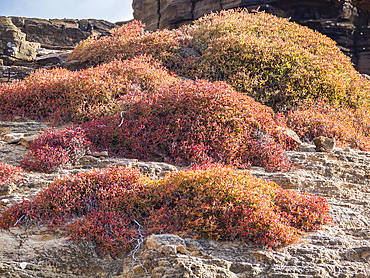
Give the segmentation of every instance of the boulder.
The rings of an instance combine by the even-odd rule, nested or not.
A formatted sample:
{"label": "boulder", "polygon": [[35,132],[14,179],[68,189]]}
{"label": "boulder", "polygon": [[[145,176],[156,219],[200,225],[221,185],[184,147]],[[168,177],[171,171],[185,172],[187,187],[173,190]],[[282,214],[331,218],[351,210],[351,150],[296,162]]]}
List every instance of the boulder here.
{"label": "boulder", "polygon": [[28,149],[31,142],[39,137],[39,135],[37,134],[33,134],[35,135],[25,136],[20,138],[20,144],[24,147]]}
{"label": "boulder", "polygon": [[72,50],[80,41],[85,39],[92,35],[101,36],[110,35],[110,30],[121,25],[102,20],[88,19],[84,20],[66,19],[53,19],[49,20],[43,19],[15,17],[8,17],[0,16],[0,82],[10,82],[16,79],[22,79],[37,69],[43,67],[49,69],[58,66],[73,70],[81,69],[85,66],[77,62],[64,62]]}
{"label": "boulder", "polygon": [[0,15],[0,53],[3,60],[5,62],[11,61],[12,59],[16,59],[28,61],[33,61],[36,57],[36,49],[40,47],[40,44],[28,42],[26,39],[26,34],[22,32],[12,23],[11,19]]}
{"label": "boulder", "polygon": [[10,82],[16,79],[22,79],[24,78],[34,71],[36,68],[31,65],[29,66],[18,66],[14,65],[12,66],[4,66],[0,67],[0,82]]}
{"label": "boulder", "polygon": [[319,152],[329,152],[333,150],[335,144],[335,140],[331,138],[329,138],[322,136],[321,136],[314,138],[314,140],[313,140],[316,147],[316,151]]}
{"label": "boulder", "polygon": [[58,54],[54,53],[50,53],[39,57],[36,57],[35,62],[39,65],[44,66],[52,64],[57,64],[55,65],[61,64],[62,61]]}

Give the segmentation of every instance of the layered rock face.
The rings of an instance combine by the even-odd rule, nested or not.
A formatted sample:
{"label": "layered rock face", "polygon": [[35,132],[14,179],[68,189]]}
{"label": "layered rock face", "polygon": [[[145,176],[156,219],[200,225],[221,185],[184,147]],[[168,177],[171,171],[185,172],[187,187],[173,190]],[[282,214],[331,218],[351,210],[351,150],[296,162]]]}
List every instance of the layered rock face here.
{"label": "layered rock face", "polygon": [[26,34],[20,31],[12,22],[9,18],[4,17],[0,17],[0,48],[2,51],[1,56],[3,59],[9,57],[22,60],[31,61],[36,58],[36,49],[40,48],[40,44],[36,43],[28,42],[26,39]]}
{"label": "layered rock face", "polygon": [[[307,277],[347,277],[366,278],[370,276],[370,153],[349,149],[336,148],[327,152],[317,152],[314,145],[302,144],[298,151],[286,153],[295,164],[296,169],[289,172],[266,172],[263,168],[255,167],[249,169],[254,176],[271,179],[283,187],[298,191],[307,191],[327,198],[331,205],[332,225],[324,226],[322,230],[309,233],[303,238],[304,242],[275,250],[260,248],[237,241],[229,242],[217,242],[212,240],[183,238],[173,235],[152,235],[147,238],[138,238],[138,243],[143,239],[143,243],[130,253],[123,254],[115,258],[109,256],[99,257],[93,244],[85,242],[81,243],[70,241],[56,230],[50,231],[43,226],[33,227],[27,230],[16,228],[0,232],[0,277],[115,277],[152,278],[169,277],[173,278],[192,277],[223,277],[227,278],[262,277],[288,278]],[[162,163],[150,163],[127,159],[108,158],[103,155],[86,156],[74,168],[53,174],[27,173],[26,181],[22,184],[15,184],[6,190],[1,190],[0,207],[8,206],[25,198],[31,198],[55,178],[68,174],[111,165],[124,165],[137,168],[155,178],[160,178],[168,172],[176,171],[176,167]],[[35,122],[0,122],[0,161],[17,165],[27,151],[24,141],[48,125]]]}
{"label": "layered rock face", "polygon": [[70,49],[76,46],[78,42],[93,34],[100,35],[108,35],[110,29],[118,26],[112,23],[103,20],[87,19],[89,20],[57,19],[48,20],[44,19],[38,19],[15,17],[10,17],[13,24],[26,34],[27,41],[40,43],[42,47],[63,49],[64,48]]}
{"label": "layered rock face", "polygon": [[75,70],[74,65],[64,64],[65,59],[67,58],[74,47],[81,41],[92,35],[102,36],[109,35],[109,30],[120,26],[103,20],[87,19],[89,20],[57,19],[47,20],[16,17],[0,17],[0,82],[9,82],[16,79],[22,79],[35,70],[41,67],[51,68],[57,66],[64,66]]}
{"label": "layered rock face", "polygon": [[328,36],[337,42],[339,47],[348,55],[351,57],[358,70],[362,73],[370,74],[370,21],[369,23],[370,2],[365,0],[312,0],[308,1],[304,0],[299,1],[293,0],[223,0],[219,1],[201,0],[133,0],[134,18],[147,24],[147,29],[151,30],[168,28],[172,29],[191,22],[207,13],[233,8],[244,7],[250,10],[257,9],[283,17],[287,17],[301,25],[305,25],[322,33]]}

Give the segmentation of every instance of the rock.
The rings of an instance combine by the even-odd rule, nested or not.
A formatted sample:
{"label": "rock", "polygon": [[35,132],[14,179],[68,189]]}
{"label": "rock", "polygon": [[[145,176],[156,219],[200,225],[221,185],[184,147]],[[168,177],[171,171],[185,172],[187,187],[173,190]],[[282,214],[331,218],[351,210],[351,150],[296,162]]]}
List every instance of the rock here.
{"label": "rock", "polygon": [[73,71],[77,70],[84,69],[87,67],[78,60],[70,60],[72,61],[67,61],[62,63],[62,67]]}
{"label": "rock", "polygon": [[335,144],[335,140],[333,139],[322,136],[320,136],[313,139],[313,140],[316,147],[316,151],[321,152],[329,152],[333,150]]}
{"label": "rock", "polygon": [[178,167],[169,164],[158,162],[138,162],[134,167],[139,169],[140,171],[149,176],[158,178],[162,178],[167,174],[171,172],[179,170],[176,168]]}
{"label": "rock", "polygon": [[95,157],[108,157],[108,151],[103,151],[99,152],[92,152],[91,155]]}
{"label": "rock", "polygon": [[11,193],[12,193],[12,191],[16,188],[15,184],[10,185],[6,184],[8,185],[0,185],[0,196],[7,195]]}
{"label": "rock", "polygon": [[302,152],[314,152],[316,151],[315,146],[307,143],[302,143],[297,149],[297,151]]}
{"label": "rock", "polygon": [[34,71],[36,69],[32,66],[28,67],[22,66],[4,66],[0,68],[0,78],[1,82],[10,82],[16,79],[22,79],[24,78]]}
{"label": "rock", "polygon": [[201,0],[183,0],[179,1],[169,0],[133,0],[134,18],[145,23],[148,30],[165,29],[172,29],[191,22],[196,19],[206,14],[226,9],[241,7],[246,8],[251,11],[257,9],[283,17],[289,18],[293,21],[299,24],[307,26],[328,36],[337,42],[342,51],[350,57],[358,70],[362,73],[370,74],[370,30],[368,27],[368,14],[370,11],[370,6],[367,1],[354,0],[324,1],[315,0],[311,1],[279,0],[223,0],[219,1]]}
{"label": "rock", "polygon": [[19,143],[21,138],[24,137],[24,133],[10,133],[5,135],[4,136],[4,140],[8,143],[10,144]]}
{"label": "rock", "polygon": [[2,59],[6,61],[12,58],[28,61],[33,61],[36,57],[36,49],[40,47],[40,44],[36,43],[31,43],[26,40],[26,35],[17,28],[8,17],[0,16],[0,51]]}
{"label": "rock", "polygon": [[180,253],[183,254],[187,253],[185,240],[181,238],[178,236],[170,234],[165,234],[163,235],[152,235],[147,238],[146,243],[146,248],[149,250],[154,250],[157,252],[159,252],[167,255]]}
{"label": "rock", "polygon": [[5,134],[10,133],[21,133],[29,135],[36,134],[45,129],[48,127],[48,123],[43,123],[32,121],[25,121],[23,117],[23,121],[17,117],[17,121],[15,122],[4,121],[0,121],[0,135],[4,136]]}
{"label": "rock", "polygon": [[76,46],[78,42],[85,39],[93,34],[99,35],[110,35],[109,31],[114,28],[119,26],[104,20],[86,19],[82,20],[68,19],[52,19],[48,20],[44,19],[14,17],[10,17],[11,21],[24,33],[26,34],[27,41],[32,42],[40,43],[43,47],[58,50],[67,49],[71,49]]}
{"label": "rock", "polygon": [[62,61],[58,54],[52,53],[51,53],[38,57],[36,57],[35,61],[38,65],[45,66],[49,64],[54,64],[56,65],[61,64]]}
{"label": "rock", "polygon": [[277,130],[282,132],[283,134],[289,138],[298,145],[298,148],[302,143],[302,142],[299,137],[292,129],[288,128],[286,128],[278,126],[277,129]]}
{"label": "rock", "polygon": [[120,268],[122,268],[122,259],[118,258],[113,259],[108,257],[100,258],[97,254],[93,245],[84,243],[78,244],[49,231],[43,227],[31,229],[27,231],[14,228],[9,231],[4,231],[0,233],[0,277],[58,277],[65,278],[69,277],[73,278],[78,277],[112,277],[120,273]]}
{"label": "rock", "polygon": [[51,68],[59,66],[72,70],[77,70],[85,67],[77,61],[64,62],[72,50],[80,41],[85,39],[92,35],[101,36],[110,35],[110,29],[120,26],[103,20],[97,20],[91,19],[83,20],[63,19],[65,20],[54,19],[50,20],[40,19],[34,19],[18,17],[6,17],[2,16],[0,19],[0,59],[0,82],[10,82],[17,79],[22,79],[40,67]]}

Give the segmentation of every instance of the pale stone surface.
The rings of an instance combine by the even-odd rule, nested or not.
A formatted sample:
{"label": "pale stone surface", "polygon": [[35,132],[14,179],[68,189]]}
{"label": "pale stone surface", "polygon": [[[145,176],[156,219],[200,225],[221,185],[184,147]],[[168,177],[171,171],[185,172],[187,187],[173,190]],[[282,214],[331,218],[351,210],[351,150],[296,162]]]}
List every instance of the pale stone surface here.
{"label": "pale stone surface", "polygon": [[4,135],[4,140],[8,143],[10,144],[19,143],[21,138],[23,138],[25,134],[23,133],[11,133]]}

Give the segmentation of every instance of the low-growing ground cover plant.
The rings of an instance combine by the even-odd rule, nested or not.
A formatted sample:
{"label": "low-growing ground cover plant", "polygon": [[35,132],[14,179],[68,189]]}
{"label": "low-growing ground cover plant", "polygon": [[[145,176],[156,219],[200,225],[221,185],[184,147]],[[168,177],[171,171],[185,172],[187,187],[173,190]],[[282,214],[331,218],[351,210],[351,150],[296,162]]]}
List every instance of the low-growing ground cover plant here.
{"label": "low-growing ground cover plant", "polygon": [[225,80],[238,91],[247,93],[257,100],[278,110],[286,106],[296,105],[297,100],[321,98],[327,101],[357,107],[367,103],[370,85],[354,68],[349,58],[342,53],[333,40],[315,31],[284,19],[262,12],[250,13],[246,10],[239,9],[210,14],[176,30],[159,30],[155,32],[144,31],[144,24],[135,21],[113,31],[111,37],[91,38],[79,43],[69,59],[77,59],[94,65],[118,58],[127,59],[142,54],[149,54],[162,61],[168,69],[188,78],[204,78],[211,81]]}
{"label": "low-growing ground cover plant", "polygon": [[183,165],[208,162],[217,162],[241,166],[258,165],[273,170],[289,170],[291,165],[283,150],[295,147],[294,142],[277,129],[279,124],[284,125],[270,108],[255,101],[249,96],[237,92],[230,86],[222,82],[213,83],[203,80],[176,80],[178,81],[164,87],[155,94],[149,94],[128,105],[123,113],[112,117],[86,123],[83,128],[94,145],[106,148],[120,156],[151,160],[163,161]]}
{"label": "low-growing ground cover plant", "polygon": [[58,130],[51,128],[46,130],[37,138],[32,141],[29,147],[29,151],[24,159],[19,163],[22,167],[28,170],[39,171],[49,173],[61,169],[67,165],[73,165],[88,152],[91,145],[91,143],[87,138],[83,130],[77,127],[68,127]]}
{"label": "low-growing ground cover plant", "polygon": [[253,177],[247,172],[238,171],[230,167],[219,165],[205,165],[173,173],[160,180],[151,180],[143,175],[137,170],[121,167],[115,167],[84,172],[55,180],[48,188],[43,190],[32,200],[26,200],[0,212],[0,227],[6,229],[12,226],[41,224],[61,226],[72,239],[79,241],[86,240],[95,243],[100,253],[110,252],[113,256],[118,252],[130,250],[133,241],[138,235],[136,221],[142,225],[144,234],[170,232],[185,236],[202,237],[218,240],[233,240],[237,239],[263,246],[276,247],[298,242],[303,232],[319,229],[321,225],[329,223],[331,218],[328,214],[329,205],[326,199],[308,194],[302,194],[283,189],[273,182]]}
{"label": "low-growing ground cover plant", "polygon": [[[296,147],[276,127],[289,125],[303,140],[322,135],[336,139],[339,146],[351,146],[365,150],[369,148],[369,107],[366,103],[369,91],[368,82],[355,71],[349,61],[340,51],[332,40],[309,29],[265,13],[249,13],[243,9],[208,15],[187,26],[172,31],[166,30],[151,32],[144,31],[142,23],[136,21],[114,30],[111,37],[92,38],[80,43],[71,57],[97,66],[78,72],[72,72],[64,69],[40,70],[24,80],[10,84],[0,84],[0,119],[7,119],[16,115],[62,123],[83,123],[89,137],[96,148],[112,150],[113,154],[148,160],[157,160],[186,165],[205,162],[219,162],[241,166],[258,165],[273,170],[290,169],[290,164],[283,152]],[[45,146],[42,151],[34,152],[33,156],[43,160],[53,157],[49,169],[65,164],[67,159],[62,151]],[[169,73],[157,60],[138,54],[149,54],[159,60],[169,69],[189,78],[203,77],[212,81],[188,80]],[[270,109],[253,101],[246,93],[286,114],[278,116]],[[309,99],[321,98],[322,107],[307,104]],[[211,80],[224,80],[237,89],[238,93],[220,82]]]}
{"label": "low-growing ground cover plant", "polygon": [[165,63],[167,66],[174,63],[178,64],[178,52],[185,46],[190,44],[191,37],[187,36],[181,30],[163,30],[155,32],[149,32],[144,30],[145,24],[135,20],[119,28],[110,30],[111,36],[98,37],[92,36],[78,44],[71,55],[68,58],[68,60],[78,60],[83,64],[93,66],[112,61],[116,59],[130,59],[145,54],[149,54]]}
{"label": "low-growing ground cover plant", "polygon": [[366,151],[370,151],[370,140],[369,136],[370,132],[369,117],[368,111],[360,109],[353,109],[346,107],[341,107],[338,105],[329,105],[321,101],[306,101],[304,104],[287,112],[287,125],[297,133],[300,138],[311,141],[318,136],[324,136],[336,139],[336,146],[341,147],[350,147]]}
{"label": "low-growing ground cover plant", "polygon": [[0,186],[3,186],[13,182],[20,182],[23,180],[24,174],[23,169],[19,167],[13,166],[6,163],[0,162]]}
{"label": "low-growing ground cover plant", "polygon": [[141,56],[128,61],[115,61],[92,68],[76,72],[69,71],[64,69],[39,70],[22,80],[14,83],[6,84],[0,84],[0,119],[7,119],[13,116],[22,116],[40,120],[48,120],[56,124],[72,122],[82,122],[111,113],[118,109],[128,101],[140,96],[144,92],[159,89],[164,83],[171,82],[174,78],[155,61],[149,58]]}
{"label": "low-growing ground cover plant", "polygon": [[[144,31],[144,25],[139,22],[133,22],[114,31],[112,36],[104,39],[92,38],[81,43],[70,57],[94,65],[117,58],[127,59],[139,54],[149,54],[161,61],[171,71],[190,79],[202,78],[212,81],[222,80],[233,86],[237,91],[242,92],[284,114],[290,127],[303,139],[312,140],[313,137],[322,135],[336,139],[338,146],[350,146],[364,150],[368,150],[369,140],[369,126],[368,119],[370,114],[369,97],[370,88],[369,81],[357,72],[348,58],[339,49],[333,40],[315,31],[284,19],[261,12],[249,13],[245,10],[230,10],[208,15],[196,20],[194,24],[181,27],[175,30],[158,30],[154,32]],[[321,107],[306,104],[319,99]]]}
{"label": "low-growing ground cover plant", "polygon": [[264,12],[250,13],[244,10],[233,11],[231,10],[205,16],[184,28],[184,32],[192,38],[192,44],[194,48],[202,56],[192,58],[197,65],[197,72],[193,75],[210,80],[223,80],[227,82],[239,91],[247,93],[259,101],[278,110],[287,106],[296,105],[297,100],[321,98],[325,101],[357,107],[368,102],[370,83],[354,69],[349,57],[343,54],[332,39],[308,28]]}
{"label": "low-growing ground cover plant", "polygon": [[[97,149],[108,149],[112,154],[133,158],[164,161],[184,165],[207,162],[220,162],[243,166],[258,165],[273,170],[289,170],[291,165],[284,153],[285,149],[293,148],[294,144],[277,129],[277,125],[286,125],[270,108],[256,102],[245,94],[237,93],[233,88],[222,82],[213,83],[203,80],[187,80],[171,75],[152,59],[144,56],[125,61],[115,61],[75,73],[68,72],[60,78],[55,76],[61,74],[58,69],[50,71],[40,71],[20,82],[3,86],[0,95],[1,106],[0,111],[4,118],[16,115],[48,119],[58,123],[83,123],[89,139]],[[23,162],[24,168],[51,172],[69,161],[61,146],[44,145],[32,151]]]}

